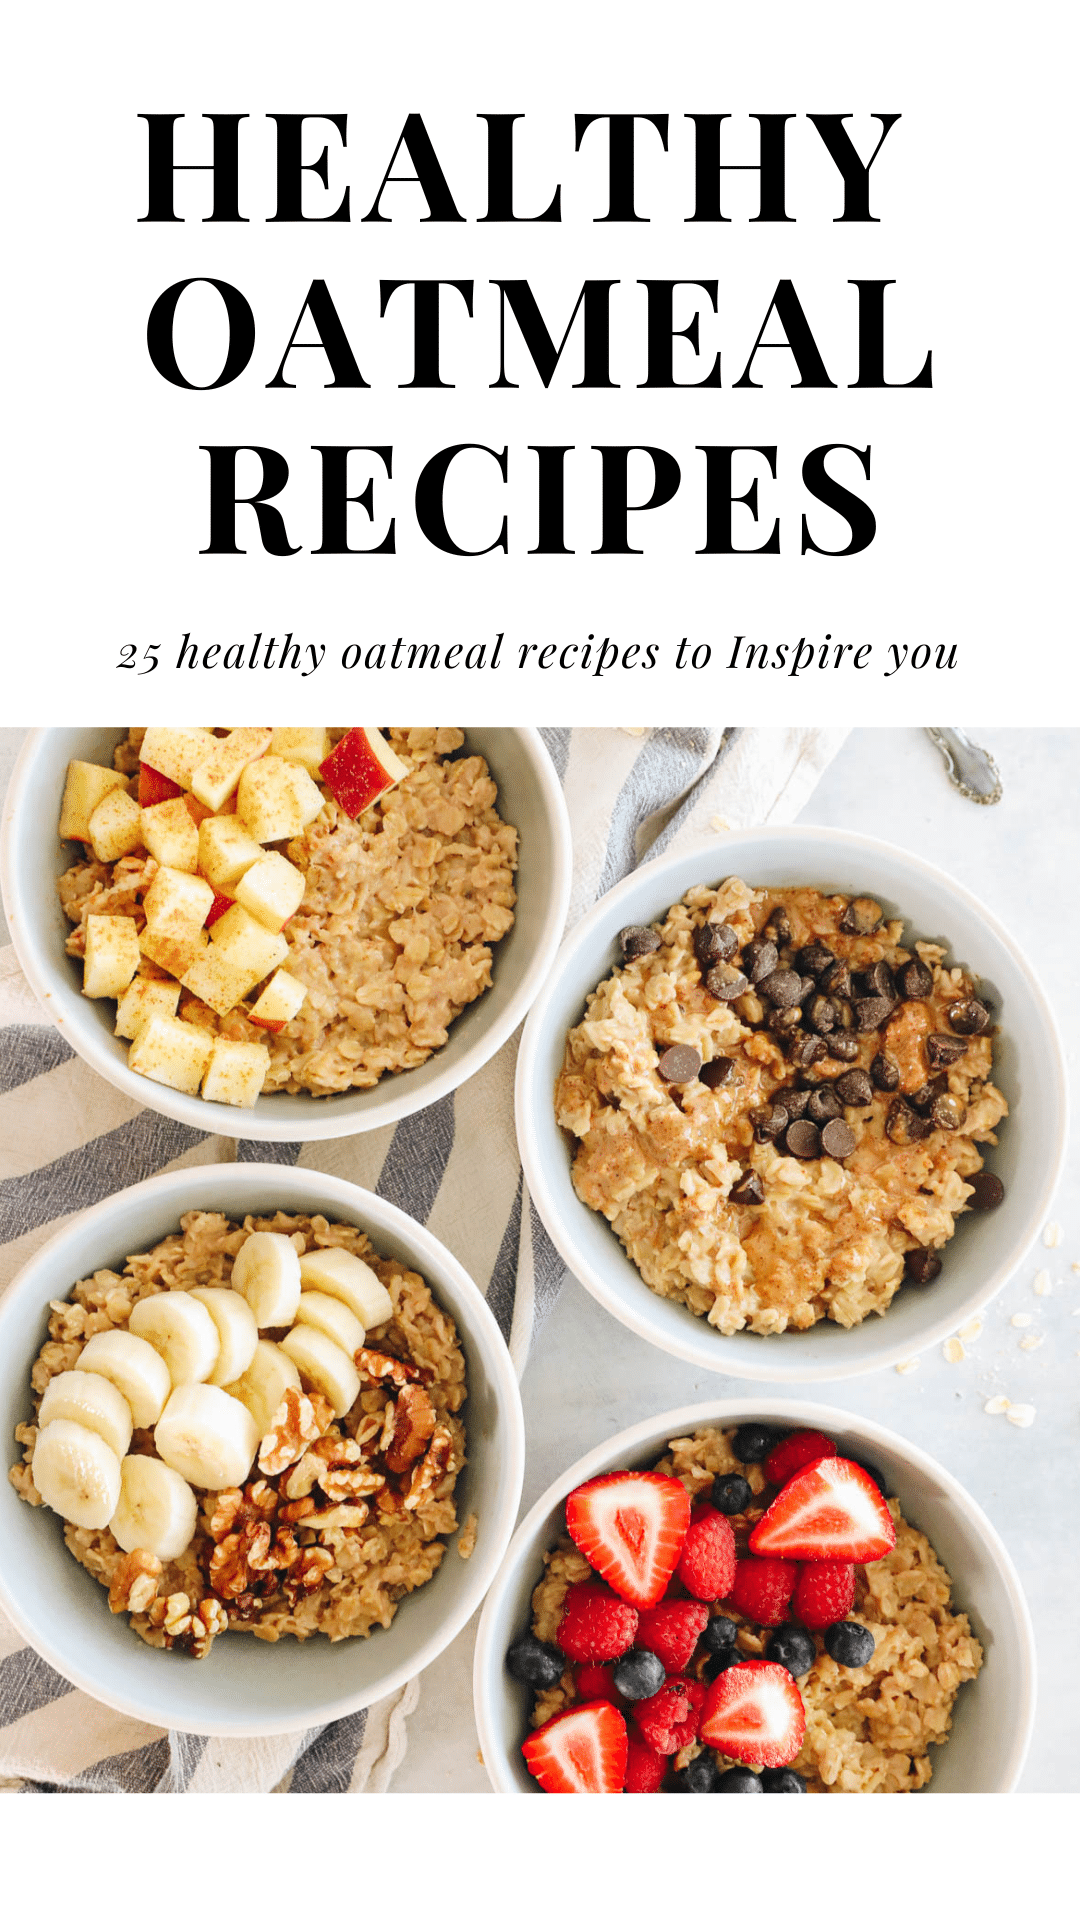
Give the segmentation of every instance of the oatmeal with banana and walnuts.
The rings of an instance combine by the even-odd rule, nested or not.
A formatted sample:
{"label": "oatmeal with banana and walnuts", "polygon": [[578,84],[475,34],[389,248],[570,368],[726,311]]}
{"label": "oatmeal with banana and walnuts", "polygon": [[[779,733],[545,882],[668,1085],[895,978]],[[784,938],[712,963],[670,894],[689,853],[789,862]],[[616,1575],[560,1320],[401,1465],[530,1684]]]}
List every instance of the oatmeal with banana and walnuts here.
{"label": "oatmeal with banana and walnuts", "polygon": [[[32,1413],[15,1431],[24,1455],[8,1476],[21,1498],[63,1516],[65,1544],[147,1643],[203,1656],[224,1630],[252,1632],[266,1642],[323,1634],[335,1641],[389,1627],[402,1600],[434,1576],[459,1525],[454,1489],[465,1458],[465,1362],[455,1325],[419,1274],[376,1253],[360,1229],[319,1216],[278,1214],[234,1223],[220,1213],[195,1211],[154,1248],[130,1255],[121,1272],[99,1271],[77,1283],[69,1299],[52,1304],[47,1335],[31,1372]],[[457,1544],[463,1557],[471,1553],[477,1524],[470,1514]]]}
{"label": "oatmeal with banana and walnuts", "polygon": [[963,1212],[993,1208],[1005,1191],[982,1161],[1008,1105],[993,1081],[993,1026],[974,977],[933,941],[904,945],[903,922],[886,918],[878,902],[797,888],[754,889],[735,877],[715,888],[695,887],[657,925],[623,930],[623,962],[590,994],[584,1018],[569,1034],[555,1093],[556,1119],[572,1140],[572,1182],[581,1201],[608,1219],[646,1283],[726,1334],[806,1329],[825,1316],[848,1328],[888,1307],[902,1281],[929,1282],[941,1271],[941,1253]]}

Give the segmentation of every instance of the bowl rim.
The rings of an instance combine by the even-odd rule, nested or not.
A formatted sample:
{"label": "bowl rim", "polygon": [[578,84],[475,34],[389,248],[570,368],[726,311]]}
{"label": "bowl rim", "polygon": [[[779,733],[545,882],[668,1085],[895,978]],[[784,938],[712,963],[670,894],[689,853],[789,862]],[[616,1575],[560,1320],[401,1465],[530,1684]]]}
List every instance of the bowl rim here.
{"label": "bowl rim", "polygon": [[[1024,951],[988,907],[943,868],[892,843],[841,828],[795,824],[735,830],[719,839],[645,861],[595,903],[564,940],[522,1031],[515,1078],[515,1115],[519,1149],[529,1190],[546,1229],[565,1264],[607,1312],[651,1344],[692,1365],[743,1380],[814,1383],[838,1381],[876,1372],[926,1351],[994,1298],[1033,1248],[1064,1168],[1069,1136],[1069,1102],[1063,1043],[1051,1005]],[[1025,979],[1031,1002],[1044,1027],[1055,1068],[1053,1083],[1042,1090],[1054,1104],[1056,1146],[1029,1207],[1029,1223],[966,1299],[963,1309],[940,1311],[926,1330],[900,1337],[879,1356],[815,1357],[810,1353],[781,1365],[767,1358],[772,1339],[785,1340],[785,1334],[760,1339],[761,1352],[733,1350],[734,1342],[717,1333],[715,1353],[704,1345],[697,1319],[687,1315],[688,1328],[658,1328],[631,1303],[615,1298],[563,1220],[560,1201],[546,1175],[544,1161],[537,1150],[532,1118],[541,1095],[539,1060],[548,1005],[612,904],[633,894],[645,876],[661,875],[696,857],[712,871],[734,872],[739,847],[764,840],[877,851],[949,888],[1003,946]]]}
{"label": "bowl rim", "polygon": [[284,1193],[317,1185],[332,1209],[337,1204],[363,1216],[365,1231],[386,1228],[415,1243],[417,1264],[438,1297],[440,1289],[450,1293],[449,1305],[455,1309],[454,1288],[467,1295],[479,1316],[485,1380],[496,1397],[500,1415],[500,1447],[510,1466],[502,1509],[489,1515],[468,1566],[474,1578],[418,1653],[401,1659],[386,1678],[341,1695],[331,1716],[324,1710],[280,1714],[261,1723],[210,1724],[182,1713],[164,1718],[134,1696],[88,1678],[66,1648],[58,1646],[23,1609],[4,1560],[0,1556],[0,1604],[32,1649],[76,1688],[126,1716],[175,1731],[225,1738],[270,1737],[328,1724],[385,1698],[431,1664],[461,1631],[479,1607],[502,1562],[520,1504],[526,1451],[521,1391],[507,1345],[482,1292],[455,1256],[423,1225],[390,1202],[353,1183],[318,1170],[257,1161],[220,1163],[176,1169],[124,1188],[82,1212],[39,1247],[0,1296],[0,1341],[10,1302],[34,1289],[41,1266],[78,1249],[90,1220],[99,1219],[132,1195],[150,1191],[155,1197],[207,1182],[209,1200],[227,1208],[228,1188],[271,1175]]}
{"label": "bowl rim", "polygon": [[539,1534],[568,1495],[581,1482],[608,1469],[615,1455],[703,1425],[728,1425],[744,1419],[774,1419],[826,1431],[840,1424],[925,1474],[954,1503],[987,1550],[1001,1577],[1018,1631],[1021,1648],[1021,1685],[1025,1707],[1010,1729],[997,1792],[1014,1792],[1026,1760],[1033,1732],[1037,1693],[1037,1663],[1034,1630],[1027,1600],[1008,1549],[978,1503],[946,1468],[912,1441],[864,1415],[817,1401],[775,1399],[760,1395],[696,1403],[657,1414],[601,1442],[564,1471],[534,1503],[519,1524],[486,1596],[479,1623],[473,1662],[473,1705],[483,1757],[494,1792],[516,1794],[522,1791],[499,1740],[491,1700],[495,1675],[502,1672],[506,1646],[495,1640],[500,1603],[529,1552],[539,1550]]}
{"label": "bowl rim", "polygon": [[297,1108],[279,1117],[254,1108],[234,1108],[175,1091],[134,1073],[112,1054],[96,1031],[75,1033],[64,1016],[65,1001],[48,981],[47,970],[55,957],[36,933],[33,911],[23,911],[23,894],[17,877],[16,844],[24,794],[43,743],[51,734],[71,729],[30,728],[16,761],[5,796],[0,834],[0,888],[12,943],[26,980],[51,1021],[87,1065],[138,1104],[202,1131],[225,1137],[274,1141],[307,1141],[347,1137],[388,1126],[429,1107],[474,1076],[507,1041],[526,1016],[554,958],[565,924],[572,878],[572,837],[565,797],[553,763],[537,727],[507,727],[505,731],[516,736],[539,786],[543,811],[551,831],[553,869],[551,895],[541,934],[520,982],[489,1029],[454,1062],[445,1063],[423,1087],[408,1087],[409,1073],[400,1075],[401,1092],[370,1112],[342,1115],[333,1103],[363,1090],[304,1103],[301,1095],[290,1096]]}

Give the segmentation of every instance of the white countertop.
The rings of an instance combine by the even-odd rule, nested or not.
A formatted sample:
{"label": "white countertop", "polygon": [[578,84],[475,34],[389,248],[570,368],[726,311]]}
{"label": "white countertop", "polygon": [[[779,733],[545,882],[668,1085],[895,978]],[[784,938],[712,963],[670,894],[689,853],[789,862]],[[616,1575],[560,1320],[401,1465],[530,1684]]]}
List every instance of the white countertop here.
{"label": "white countertop", "polygon": [[[1068,1173],[1052,1210],[1064,1233],[1057,1249],[1038,1248],[984,1315],[984,1331],[963,1362],[951,1366],[935,1347],[911,1374],[885,1373],[821,1388],[820,1397],[893,1425],[942,1461],[981,1503],[1011,1550],[1032,1609],[1042,1662],[1041,1696],[1031,1754],[1021,1785],[1026,1792],[1076,1790],[1080,1783],[1076,1730],[1080,1714],[1080,1666],[1075,1653],[1076,1516],[1080,1509],[1080,1272],[1080,1195]],[[1006,793],[997,808],[977,808],[953,792],[934,748],[917,729],[854,732],[824,777],[802,819],[857,828],[904,845],[948,867],[1005,921],[1035,964],[1058,1014],[1070,1069],[1080,1053],[1080,990],[1076,983],[1080,937],[1080,812],[1076,800],[1080,761],[1080,732],[979,730],[1000,765]],[[704,1375],[650,1347],[612,1320],[571,1277],[535,1348],[523,1384],[528,1450],[523,1509],[572,1461],[601,1440],[653,1412],[724,1395],[724,1376]],[[474,1629],[470,1627],[423,1676],[405,1757],[391,1791],[487,1791],[471,1709],[471,1659]],[[991,1391],[1035,1405],[1036,1422],[1024,1431],[981,1411]],[[1028,1311],[1043,1344],[1025,1352],[1010,1317]],[[0,786],[4,784],[21,735],[0,729]],[[1031,1283],[1041,1267],[1053,1276],[1051,1295],[1036,1295]]]}

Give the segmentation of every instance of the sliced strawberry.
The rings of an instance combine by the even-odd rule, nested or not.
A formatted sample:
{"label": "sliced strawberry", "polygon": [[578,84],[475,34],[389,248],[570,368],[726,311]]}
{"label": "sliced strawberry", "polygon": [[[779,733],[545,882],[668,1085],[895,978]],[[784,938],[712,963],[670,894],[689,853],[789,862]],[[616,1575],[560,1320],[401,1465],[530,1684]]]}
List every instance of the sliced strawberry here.
{"label": "sliced strawberry", "polygon": [[690,1497],[676,1477],[650,1472],[617,1472],[600,1477],[577,1488],[566,1501],[566,1524],[575,1545],[615,1591],[641,1609],[652,1607],[663,1595],[678,1562],[690,1521]]}
{"label": "sliced strawberry", "polygon": [[528,1767],[546,1793],[622,1793],[627,1770],[627,1729],[622,1714],[607,1701],[597,1700],[582,1706],[574,1706],[553,1717],[524,1741],[521,1750]]}
{"label": "sliced strawberry", "polygon": [[785,1667],[766,1661],[751,1661],[721,1672],[710,1688],[700,1718],[699,1739],[737,1761],[775,1768],[789,1764],[798,1754],[805,1734],[805,1713],[799,1689]]}
{"label": "sliced strawberry", "polygon": [[768,1455],[764,1463],[765,1474],[774,1485],[783,1485],[797,1472],[819,1458],[836,1456],[837,1449],[834,1440],[815,1430],[796,1430],[787,1434]]}
{"label": "sliced strawberry", "polygon": [[612,1668],[591,1662],[575,1670],[573,1676],[576,1692],[579,1698],[585,1701],[603,1699],[620,1708],[625,1704],[614,1684]]}
{"label": "sliced strawberry", "polygon": [[837,1457],[821,1459],[794,1475],[778,1493],[749,1537],[751,1554],[800,1560],[836,1560],[859,1564],[879,1560],[895,1546],[895,1530],[888,1507],[870,1476],[852,1461]]}
{"label": "sliced strawberry", "polygon": [[627,1763],[624,1793],[655,1793],[660,1791],[669,1770],[668,1756],[657,1753],[632,1733],[628,1739]]}
{"label": "sliced strawberry", "polygon": [[184,791],[181,786],[146,763],[140,762],[138,796],[140,808],[147,808],[178,796]]}

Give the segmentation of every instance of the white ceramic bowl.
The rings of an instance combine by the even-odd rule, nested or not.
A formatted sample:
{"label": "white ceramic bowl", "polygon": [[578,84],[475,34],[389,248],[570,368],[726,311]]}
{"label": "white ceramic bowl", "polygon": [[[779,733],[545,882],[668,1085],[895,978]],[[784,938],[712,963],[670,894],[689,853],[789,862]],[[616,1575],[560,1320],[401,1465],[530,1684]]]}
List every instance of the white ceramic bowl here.
{"label": "white ceramic bowl", "polygon": [[564,1501],[573,1488],[601,1472],[652,1467],[671,1439],[705,1426],[757,1421],[778,1427],[811,1427],[831,1434],[843,1454],[847,1449],[881,1471],[909,1521],[925,1532],[953,1580],[953,1604],[967,1613],[984,1649],[985,1663],[976,1679],[961,1686],[948,1743],[932,1749],[933,1773],[928,1792],[1005,1793],[1015,1789],[1027,1753],[1035,1711],[1035,1652],[1031,1620],[1018,1577],[1002,1541],[964,1488],[933,1459],[899,1435],[857,1415],[816,1403],[766,1400],[761,1396],[693,1405],[656,1416],[608,1440],[571,1466],[539,1499],[517,1529],[482,1613],[474,1660],[474,1704],[484,1760],[493,1788],[502,1793],[537,1792],[519,1751],[527,1729],[525,1688],[507,1673],[504,1660],[509,1645],[529,1624],[531,1594],[542,1572],[543,1555],[564,1531]]}
{"label": "white ceramic bowl", "polygon": [[81,996],[81,964],[65,954],[64,943],[71,929],[57,898],[54,879],[72,863],[71,849],[57,838],[57,825],[67,763],[76,757],[109,765],[121,728],[41,729],[31,733],[20,755],[6,796],[0,845],[0,880],[11,938],[28,981],[75,1051],[106,1079],[138,1102],[198,1130],[245,1139],[302,1141],[354,1134],[392,1123],[439,1100],[474,1074],[511,1035],[525,1016],[546,975],[564,927],[571,875],[570,829],[560,784],[539,734],[532,728],[468,728],[467,744],[486,758],[499,788],[498,812],[519,829],[516,922],[494,951],[491,988],[453,1023],[447,1044],[422,1065],[399,1075],[386,1075],[375,1087],[322,1098],[282,1093],[262,1095],[253,1109],[239,1109],[182,1094],[132,1073],[127,1065],[128,1044],[114,1037],[115,1004]]}
{"label": "white ceramic bowl", "polygon": [[[942,871],[902,849],[845,831],[815,827],[778,827],[731,833],[715,844],[646,864],[606,895],[568,937],[526,1024],[517,1067],[516,1106],[518,1136],[529,1187],[545,1225],[566,1264],[609,1312],[652,1343],[700,1368],[760,1380],[817,1381],[841,1379],[895,1364],[952,1332],[991,1299],[1023,1258],[1044,1223],[1066,1150],[1068,1119],[1063,1055],[1052,1013],[1032,969],[1011,936],[976,899]],[[807,884],[829,891],[870,895],[907,923],[911,938],[939,939],[981,979],[999,1020],[994,1075],[1011,1108],[987,1164],[1003,1179],[1007,1197],[997,1211],[963,1217],[943,1256],[943,1273],[931,1285],[902,1287],[886,1312],[847,1330],[823,1320],[810,1329],[763,1337],[746,1331],[726,1337],[678,1303],[648,1289],[606,1221],[579,1201],[572,1186],[570,1146],[555,1122],[552,1097],[568,1030],[582,1017],[587,995],[618,961],[617,934],[623,926],[655,921],[694,884],[714,884],[734,874],[753,886]]]}
{"label": "white ceramic bowl", "polygon": [[[128,1715],[153,1724],[208,1735],[265,1736],[315,1725],[347,1715],[396,1689],[440,1654],[475,1611],[497,1569],[513,1528],[522,1489],[524,1440],[520,1395],[505,1343],[481,1294],[457,1261],[427,1231],[394,1206],[345,1181],[309,1170],[261,1164],[222,1164],[175,1171],[131,1188],[94,1207],[45,1244],[5,1293],[0,1308],[0,1430],[4,1435],[0,1517],[0,1602],[29,1643],[73,1684]],[[455,1321],[466,1357],[468,1396],[463,1411],[469,1455],[456,1489],[460,1519],[478,1514],[476,1546],[468,1561],[459,1557],[454,1537],[432,1581],[405,1598],[389,1629],[332,1644],[323,1636],[271,1645],[245,1634],[226,1634],[204,1663],[171,1656],[144,1645],[123,1616],[110,1615],[104,1591],[68,1553],[58,1517],[24,1503],[7,1482],[7,1468],[20,1457],[13,1430],[29,1411],[29,1371],[45,1333],[50,1300],[65,1297],[78,1279],[100,1267],[119,1268],[128,1252],[153,1247],[192,1208],[270,1214],[279,1206],[292,1211],[314,1211],[364,1227],[380,1253],[398,1257],[420,1272]]]}

